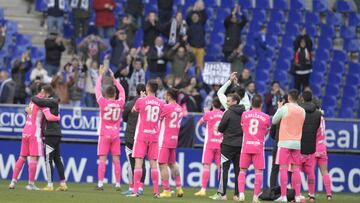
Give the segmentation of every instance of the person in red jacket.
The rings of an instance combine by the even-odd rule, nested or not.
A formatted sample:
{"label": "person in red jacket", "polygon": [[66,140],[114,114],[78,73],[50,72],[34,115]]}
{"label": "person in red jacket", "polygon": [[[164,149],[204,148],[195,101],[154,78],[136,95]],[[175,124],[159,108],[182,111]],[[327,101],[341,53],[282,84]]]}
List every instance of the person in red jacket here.
{"label": "person in red jacket", "polygon": [[96,13],[96,25],[98,30],[98,34],[103,38],[110,38],[115,32],[115,16],[113,12],[116,7],[115,0],[94,0],[93,5],[93,7]]}

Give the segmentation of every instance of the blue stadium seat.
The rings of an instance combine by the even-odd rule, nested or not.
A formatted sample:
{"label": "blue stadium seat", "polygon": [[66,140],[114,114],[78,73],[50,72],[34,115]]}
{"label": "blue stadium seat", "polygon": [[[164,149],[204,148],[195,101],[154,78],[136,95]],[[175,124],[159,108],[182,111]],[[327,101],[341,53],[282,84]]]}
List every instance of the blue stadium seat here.
{"label": "blue stadium seat", "polygon": [[0,20],[3,20],[4,18],[4,9],[0,8]]}
{"label": "blue stadium seat", "polygon": [[276,70],[279,71],[289,71],[291,64],[290,60],[282,58],[279,57],[276,63]]}
{"label": "blue stadium seat", "polygon": [[245,55],[250,56],[254,56],[256,55],[255,46],[246,44],[243,50],[245,54]]}
{"label": "blue stadium seat", "polygon": [[327,12],[329,9],[328,1],[326,0],[313,0],[313,11],[316,12]]}
{"label": "blue stadium seat", "polygon": [[35,10],[39,12],[43,12],[47,11],[47,5],[46,0],[36,0],[35,5]]}
{"label": "blue stadium seat", "polygon": [[354,114],[352,109],[347,107],[342,107],[339,113],[339,118],[352,118]]}
{"label": "blue stadium seat", "polygon": [[331,60],[336,61],[346,62],[348,60],[347,55],[344,51],[338,50],[334,50],[333,53],[333,59]]}
{"label": "blue stadium seat", "polygon": [[245,67],[251,70],[251,72],[254,72],[256,68],[256,63],[254,59],[250,57],[249,58],[246,64],[245,63]]}
{"label": "blue stadium seat", "polygon": [[337,0],[335,4],[336,8],[337,13],[338,12],[342,12],[347,13],[345,12],[350,12],[352,11],[351,4],[350,2],[343,0]]}
{"label": "blue stadium seat", "polygon": [[254,9],[253,12],[252,17],[252,21],[264,22],[268,20],[267,19],[265,10],[259,9]]}
{"label": "blue stadium seat", "polygon": [[305,1],[301,0],[291,0],[290,9],[293,10],[305,10]]}
{"label": "blue stadium seat", "polygon": [[325,110],[328,109],[334,109],[336,107],[337,101],[335,96],[329,96],[327,95],[323,97],[322,100],[322,105]]}
{"label": "blue stadium seat", "polygon": [[326,37],[335,38],[336,36],[335,28],[333,26],[325,24],[322,24],[320,27],[320,36],[322,37]]}
{"label": "blue stadium seat", "polygon": [[360,64],[358,63],[349,63],[349,72],[350,74],[360,76]]}
{"label": "blue stadium seat", "polygon": [[308,23],[306,25],[305,24],[306,30],[310,37],[315,38],[313,37],[318,36],[316,25],[309,23]]}
{"label": "blue stadium seat", "polygon": [[271,10],[270,17],[270,22],[275,22],[282,23],[286,22],[286,20],[284,12],[281,10]]}
{"label": "blue stadium seat", "polygon": [[352,26],[360,26],[360,13],[351,12],[349,15],[349,25]]}
{"label": "blue stadium seat", "polygon": [[[341,82],[341,74],[331,73],[328,76],[327,83],[328,81],[327,87],[330,87],[330,89],[333,89],[332,86],[337,86],[336,89],[339,90],[339,85]],[[327,91],[326,91],[327,93],[329,92]]]}
{"label": "blue stadium seat", "polygon": [[231,14],[231,9],[229,8],[221,8],[223,9],[218,9],[217,18],[222,20],[222,21],[228,16]]}
{"label": "blue stadium seat", "polygon": [[288,22],[297,23],[304,23],[304,18],[301,12],[302,11],[291,10],[293,11],[289,12],[288,17]]}
{"label": "blue stadium seat", "polygon": [[269,77],[269,72],[267,71],[262,70],[261,68],[257,68],[255,78],[257,79],[254,81],[261,81],[263,82],[268,81]]}
{"label": "blue stadium seat", "polygon": [[282,47],[288,48],[293,47],[293,44],[295,40],[295,35],[284,35],[282,38]]}
{"label": "blue stadium seat", "polygon": [[332,40],[331,38],[321,37],[320,39],[319,37],[318,45],[318,49],[326,49],[331,50],[333,49],[333,45]]}
{"label": "blue stadium seat", "polygon": [[324,75],[320,73],[316,72],[312,72],[314,73],[311,73],[310,78],[310,84],[315,84],[321,86],[323,85],[325,80],[324,79]]}
{"label": "blue stadium seat", "polygon": [[258,62],[257,69],[260,70],[258,69],[265,71],[270,71],[272,68],[272,61],[269,59],[260,59]]}
{"label": "blue stadium seat", "polygon": [[320,85],[316,83],[310,83],[311,89],[314,96],[319,97],[322,95],[321,85]]}
{"label": "blue stadium seat", "polygon": [[344,49],[350,52],[359,52],[360,47],[359,43],[357,39],[347,39],[349,40],[345,40],[344,45]]}
{"label": "blue stadium seat", "polygon": [[358,95],[358,91],[356,86],[350,85],[345,85],[343,91],[343,100],[350,100],[352,98],[356,99],[355,98],[355,97],[353,96]]}
{"label": "blue stadium seat", "polygon": [[288,75],[287,71],[276,70],[274,73],[273,78],[275,80],[279,81],[280,85],[283,87],[285,87],[288,81]]}
{"label": "blue stadium seat", "polygon": [[220,35],[219,33],[215,31],[216,32],[212,32],[210,36],[211,40],[211,43],[218,44],[219,44],[223,43],[224,39],[224,35]]}
{"label": "blue stadium seat", "polygon": [[256,8],[259,9],[270,9],[270,2],[267,0],[256,0]]}
{"label": "blue stadium seat", "polygon": [[290,60],[293,58],[293,50],[290,48],[282,47],[280,50],[279,54],[279,58]]}
{"label": "blue stadium seat", "polygon": [[32,39],[31,35],[27,35],[17,34],[16,37],[16,42],[17,46],[23,47],[27,48],[32,46]]}
{"label": "blue stadium seat", "polygon": [[[242,7],[240,8],[247,9],[252,9],[254,8],[253,1],[254,0],[240,0],[238,1],[240,6]],[[222,4],[228,4],[228,2],[222,1]],[[234,5],[233,3],[230,5]]]}
{"label": "blue stadium seat", "polygon": [[17,23],[14,21],[7,21],[6,24],[7,29],[7,33],[12,34],[10,35],[17,33],[18,29],[17,27]]}
{"label": "blue stadium seat", "polygon": [[270,22],[267,26],[267,34],[276,35],[281,35],[283,34],[282,31],[280,23],[278,23],[275,21]]}
{"label": "blue stadium seat", "polygon": [[287,31],[285,31],[287,35],[298,35],[300,31],[299,25],[292,22],[288,22],[286,25],[285,30]]}
{"label": "blue stadium seat", "polygon": [[220,3],[216,0],[207,0],[205,1],[206,7],[217,7],[220,5],[217,3]]}
{"label": "blue stadium seat", "polygon": [[343,38],[348,39],[352,39],[356,37],[356,30],[354,26],[342,26],[340,30],[340,36]]}
{"label": "blue stadium seat", "polygon": [[306,23],[316,24],[320,24],[320,17],[318,13],[312,12],[306,12],[306,17],[305,15]]}
{"label": "blue stadium seat", "polygon": [[349,72],[346,78],[346,80],[345,85],[348,86],[360,87],[360,76],[356,74],[354,74],[350,72]]}
{"label": "blue stadium seat", "polygon": [[280,44],[278,42],[278,38],[275,34],[275,36],[273,35],[266,35],[266,41],[269,46],[273,48],[278,48]]}
{"label": "blue stadium seat", "polygon": [[[313,70],[315,73],[319,73],[323,75],[325,74],[327,68],[326,65],[327,67],[326,61],[322,60],[315,60],[313,63]],[[326,50],[324,50],[325,52],[326,54]]]}
{"label": "blue stadium seat", "polygon": [[328,25],[339,26],[343,24],[342,17],[341,13],[335,13],[331,12],[329,13],[328,13],[327,17],[327,21],[326,21]]}
{"label": "blue stadium seat", "polygon": [[323,61],[325,62],[330,60],[330,55],[329,50],[324,49],[320,48],[318,48],[315,53],[315,60],[318,61],[323,62]]}
{"label": "blue stadium seat", "polygon": [[263,23],[263,21],[253,20],[250,22],[249,29],[249,33],[254,33],[252,34],[257,33],[258,33],[260,29],[260,27]]}
{"label": "blue stadium seat", "polygon": [[287,0],[277,0],[273,2],[273,9],[289,10],[289,5]]}

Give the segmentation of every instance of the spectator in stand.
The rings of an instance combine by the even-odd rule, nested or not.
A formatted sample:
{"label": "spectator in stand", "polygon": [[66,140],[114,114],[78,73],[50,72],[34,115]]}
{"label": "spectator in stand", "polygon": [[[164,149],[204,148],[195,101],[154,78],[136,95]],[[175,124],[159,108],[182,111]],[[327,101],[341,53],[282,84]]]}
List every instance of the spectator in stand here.
{"label": "spectator in stand", "polygon": [[63,42],[63,38],[59,36],[58,35],[57,33],[52,31],[49,36],[45,41],[45,53],[46,57],[45,62],[45,68],[47,71],[49,76],[51,77],[57,73],[59,69],[62,52],[66,50],[65,49]]}
{"label": "spectator in stand", "polygon": [[163,78],[164,78],[166,74],[166,70],[167,58],[166,60],[167,47],[164,46],[164,42],[162,38],[163,37],[158,36],[155,40],[154,46],[151,46],[149,51],[147,55],[148,65],[149,67],[150,79],[154,79],[158,77]]}
{"label": "spectator in stand", "polygon": [[43,62],[39,60],[37,61],[36,62],[34,67],[36,68],[32,69],[32,70],[30,74],[30,80],[33,81],[37,79],[38,78],[40,78],[43,82],[48,76],[48,74],[44,67],[43,63],[41,63]]}
{"label": "spectator in stand", "polygon": [[144,23],[143,27],[144,35],[144,40],[143,42],[144,46],[153,46],[156,38],[159,36],[160,32],[160,28],[159,24],[158,19],[155,12],[153,11],[151,11],[148,15],[145,22]]}
{"label": "spectator in stand", "polygon": [[79,45],[79,49],[81,50],[82,54],[82,61],[86,61],[85,62],[89,59],[98,63],[100,62],[100,56],[101,52],[106,50],[107,48],[108,50],[108,46],[102,38],[93,34],[91,34],[82,40]]}
{"label": "spectator in stand", "polygon": [[25,104],[25,100],[27,95],[26,93],[25,76],[32,66],[32,63],[30,57],[29,51],[26,51],[26,52],[22,54],[21,60],[16,58],[13,62],[11,72],[12,79],[15,83],[15,87],[14,104]]}
{"label": "spectator in stand", "polygon": [[188,80],[187,81],[184,88],[181,90],[182,94],[179,95],[180,105],[185,104],[188,112],[200,112],[201,98],[201,97],[196,87],[196,78],[192,78]]}
{"label": "spectator in stand", "polygon": [[202,70],[204,65],[205,49],[206,44],[205,39],[205,26],[208,16],[205,9],[205,5],[203,1],[201,0],[197,0],[194,5],[189,11],[187,15],[187,19],[188,31],[187,33],[188,37],[188,41],[191,47],[196,59],[197,70],[197,74],[200,74]]}
{"label": "spectator in stand", "polygon": [[73,57],[71,61],[70,71],[69,82],[69,93],[70,105],[74,107],[78,107],[81,105],[81,101],[85,86],[85,80],[86,68],[82,65],[77,57]]}
{"label": "spectator in stand", "polygon": [[120,65],[122,61],[125,61],[126,57],[127,54],[129,50],[129,46],[127,43],[127,36],[125,32],[125,30],[121,29],[120,28],[110,40],[110,44],[112,48],[112,50],[110,60],[110,66],[111,70],[113,70],[114,74],[120,67]]}
{"label": "spectator in stand", "polygon": [[190,67],[191,64],[194,60],[194,56],[192,52],[191,48],[186,48],[178,43],[173,47],[172,47],[168,53],[167,58],[168,56],[169,61],[171,61],[171,72],[175,77],[176,78],[181,78],[181,79],[185,78],[187,72]]}
{"label": "spectator in stand", "polygon": [[88,30],[89,21],[91,14],[90,9],[90,0],[71,0],[71,5],[73,17],[74,34],[72,35],[72,39],[73,47],[76,54],[76,40],[83,37],[87,36]]}
{"label": "spectator in stand", "polygon": [[[242,14],[241,10],[240,5],[236,5],[234,9],[231,14],[224,20],[225,33],[225,37],[223,47],[223,51],[225,59],[228,60],[229,57],[232,52],[237,48],[238,48],[241,43],[241,31],[248,21],[246,17]],[[238,20],[238,15],[242,19]]]}
{"label": "spectator in stand", "polygon": [[246,85],[246,94],[248,97],[251,102],[253,97],[256,93],[257,94],[256,86],[254,82],[252,81],[250,82]]}
{"label": "spectator in stand", "polygon": [[133,21],[132,17],[130,15],[126,15],[121,18],[121,23],[119,29],[124,30],[127,36],[127,38],[126,40],[128,45],[131,47],[134,45],[135,36],[137,29],[137,28],[134,22]]}
{"label": "spectator in stand", "polygon": [[217,93],[220,88],[220,86],[218,85],[212,85],[212,88],[208,95],[206,97],[204,101],[204,109],[209,110],[212,108],[212,103],[215,97],[216,99],[217,97]]}
{"label": "spectator in stand", "polygon": [[125,13],[129,15],[133,18],[136,23],[136,25],[139,29],[140,28],[142,24],[142,20],[144,13],[144,8],[143,1],[141,0],[127,0],[127,1],[125,5]]}
{"label": "spectator in stand", "polygon": [[294,48],[294,52],[296,52],[301,46],[301,40],[304,39],[305,41],[306,46],[307,50],[311,51],[310,52],[314,51],[311,49],[313,49],[313,45],[312,41],[310,37],[307,33],[306,27],[303,27],[300,32],[300,33],[296,38],[293,44]]}
{"label": "spectator in stand", "polygon": [[244,68],[241,73],[241,74],[238,78],[238,84],[241,86],[239,87],[245,88],[247,84],[253,81],[250,70],[246,68]]}
{"label": "spectator in stand", "polygon": [[265,25],[262,25],[260,29],[259,35],[258,33],[254,38],[256,53],[257,60],[258,59],[262,59],[267,57],[268,55],[268,49],[269,49],[268,45],[266,41],[266,31],[267,29]]}
{"label": "spectator in stand", "polygon": [[60,35],[64,34],[63,33],[64,16],[65,12],[65,1],[63,0],[48,0],[47,3],[47,7],[48,7],[47,11],[47,15],[48,33],[55,31]]}
{"label": "spectator in stand", "polygon": [[293,62],[293,67],[291,68],[291,72],[294,76],[295,81],[294,82],[294,88],[298,90],[300,92],[309,86],[309,81],[310,75],[312,71],[312,59],[311,50],[308,48],[310,47],[307,43],[307,42],[306,38],[301,38],[300,41],[300,46],[295,52],[295,54]]}
{"label": "spectator in stand", "polygon": [[95,85],[99,75],[99,73],[98,69],[99,65],[97,61],[89,58],[86,62],[87,70],[86,74],[85,91],[85,96],[84,101],[85,99],[85,105],[88,107],[98,107],[98,106],[95,95]]}
{"label": "spectator in stand", "polygon": [[168,45],[172,47],[179,43],[182,45],[185,45],[187,41],[187,25],[185,20],[183,20],[183,17],[181,11],[178,11],[176,14],[175,18],[174,18],[165,25],[164,33],[167,37],[168,35]]}
{"label": "spectator in stand", "polygon": [[14,97],[16,84],[15,83],[12,79],[13,78],[9,78],[9,74],[7,70],[5,69],[0,69],[0,103],[3,104],[13,104],[14,102]]}
{"label": "spectator in stand", "polygon": [[60,105],[63,106],[68,106],[69,102],[69,93],[68,89],[69,85],[69,77],[70,73],[69,72],[71,65],[71,63],[67,63],[64,67],[61,67],[57,74],[53,76],[51,83],[51,85],[54,89],[55,94],[59,96],[60,100]]}
{"label": "spectator in stand", "polygon": [[130,68],[133,69],[132,75],[131,75],[129,83],[129,95],[130,97],[134,97],[137,95],[136,90],[136,86],[139,84],[145,84],[145,72],[143,68],[143,62],[140,58],[136,58],[138,59],[135,59],[134,63],[130,64],[130,66],[134,66]]}
{"label": "spectator in stand", "polygon": [[162,100],[163,101],[165,101],[164,95],[165,97],[166,90],[164,86],[163,81],[161,77],[157,77],[156,80],[158,84],[158,89],[156,93],[156,97]]}
{"label": "spectator in stand", "polygon": [[157,0],[157,4],[158,10],[159,20],[160,26],[161,26],[167,23],[171,20],[172,14],[173,0]]}
{"label": "spectator in stand", "polygon": [[96,17],[96,25],[98,30],[98,34],[103,38],[110,38],[115,32],[115,16],[113,12],[116,7],[116,5],[115,0],[94,0],[93,3],[93,7],[95,11]]}
{"label": "spectator in stand", "polygon": [[248,61],[248,57],[243,53],[243,49],[245,45],[243,42],[242,44],[240,44],[238,48],[234,50],[227,60],[231,63],[231,72],[234,72],[241,73],[244,68],[244,66],[247,62]]}
{"label": "spectator in stand", "polygon": [[0,25],[0,49],[1,51],[5,43],[6,39],[6,26],[4,26]]}
{"label": "spectator in stand", "polygon": [[166,76],[164,80],[165,82],[165,87],[166,89],[170,88],[174,88],[174,79],[175,81],[174,75],[170,74]]}
{"label": "spectator in stand", "polygon": [[277,110],[277,103],[281,101],[285,94],[283,90],[281,89],[280,84],[278,81],[273,81],[271,87],[270,91],[266,94],[265,99],[266,109],[266,113],[271,116],[274,115]]}

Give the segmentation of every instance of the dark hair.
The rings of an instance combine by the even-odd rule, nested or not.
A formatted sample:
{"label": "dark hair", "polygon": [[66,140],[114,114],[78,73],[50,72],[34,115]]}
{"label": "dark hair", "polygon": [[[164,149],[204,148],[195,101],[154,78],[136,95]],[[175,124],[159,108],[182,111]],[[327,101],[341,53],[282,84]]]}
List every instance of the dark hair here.
{"label": "dark hair", "polygon": [[111,85],[107,87],[106,88],[105,90],[106,96],[111,98],[115,96],[116,94],[116,90],[114,86],[112,85]]}
{"label": "dark hair", "polygon": [[141,83],[137,85],[136,88],[137,95],[140,95],[142,93],[140,92],[146,91],[146,87],[145,84]]}
{"label": "dark hair", "polygon": [[284,102],[284,104],[288,103],[288,95],[286,94],[282,97],[281,97],[279,101],[282,102]]}
{"label": "dark hair", "polygon": [[178,96],[178,90],[174,88],[170,88],[167,90],[167,94],[174,100],[177,100]]}
{"label": "dark hair", "polygon": [[251,102],[252,106],[252,107],[256,108],[260,108],[262,104],[262,99],[261,95],[257,94],[256,93],[253,97]]}
{"label": "dark hair", "polygon": [[43,64],[42,60],[37,60],[35,63],[35,68],[39,63]]}
{"label": "dark hair", "polygon": [[41,89],[46,93],[50,95],[53,95],[53,89],[50,85],[46,84],[42,86]]}
{"label": "dark hair", "polygon": [[271,85],[272,87],[275,83],[276,84],[280,85],[279,81],[276,80],[272,82]]}
{"label": "dark hair", "polygon": [[312,101],[312,92],[310,91],[304,91],[302,94],[302,96],[305,102],[309,102]]}
{"label": "dark hair", "polygon": [[147,85],[152,93],[156,93],[158,89],[158,84],[156,80],[154,79],[150,79],[147,83]]}
{"label": "dark hair", "polygon": [[240,97],[238,94],[234,93],[230,94],[226,96],[229,97],[233,100],[237,102],[237,104],[240,103],[241,98]]}
{"label": "dark hair", "polygon": [[140,59],[142,58],[137,58],[139,57],[135,58],[134,63],[135,65],[136,62],[140,62],[142,67],[143,65],[143,60]]}
{"label": "dark hair", "polygon": [[222,106],[220,101],[218,97],[215,97],[213,100],[212,104],[216,109],[220,109],[221,107]]}
{"label": "dark hair", "polygon": [[237,87],[236,89],[235,87],[235,93],[241,98],[243,98],[245,94],[245,89],[241,87]]}
{"label": "dark hair", "polygon": [[289,96],[293,99],[291,100],[297,101],[298,99],[299,94],[298,90],[294,89],[293,89],[289,91],[288,96]]}

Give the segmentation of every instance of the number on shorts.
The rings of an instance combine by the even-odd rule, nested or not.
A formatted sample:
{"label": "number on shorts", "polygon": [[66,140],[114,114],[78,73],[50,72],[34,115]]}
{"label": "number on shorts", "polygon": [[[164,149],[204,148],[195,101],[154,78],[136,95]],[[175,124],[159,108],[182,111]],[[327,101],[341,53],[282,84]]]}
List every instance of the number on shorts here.
{"label": "number on shorts", "polygon": [[218,127],[220,123],[220,121],[217,121],[214,126],[214,130],[213,128],[214,132],[213,132],[215,136],[219,136],[222,134],[218,131]]}
{"label": "number on shorts", "polygon": [[181,124],[181,118],[183,117],[182,113],[172,112],[171,115],[171,120],[169,126],[171,128],[180,128]]}
{"label": "number on shorts", "polygon": [[256,135],[258,131],[258,129],[259,121],[256,119],[251,119],[250,122],[249,133],[252,135]]}
{"label": "number on shorts", "polygon": [[120,116],[121,112],[120,108],[116,108],[115,106],[115,108],[109,107],[108,106],[104,108],[104,120],[111,121],[116,121],[120,119]]}
{"label": "number on shorts", "polygon": [[149,105],[145,107],[146,113],[147,111],[147,116],[146,121],[149,122],[157,122],[159,117],[160,110],[159,106],[151,106]]}

